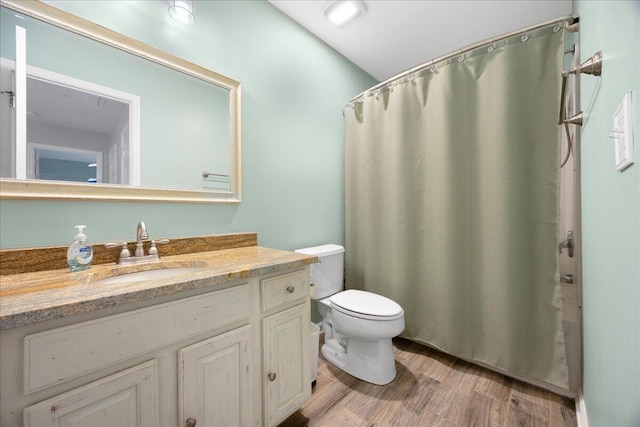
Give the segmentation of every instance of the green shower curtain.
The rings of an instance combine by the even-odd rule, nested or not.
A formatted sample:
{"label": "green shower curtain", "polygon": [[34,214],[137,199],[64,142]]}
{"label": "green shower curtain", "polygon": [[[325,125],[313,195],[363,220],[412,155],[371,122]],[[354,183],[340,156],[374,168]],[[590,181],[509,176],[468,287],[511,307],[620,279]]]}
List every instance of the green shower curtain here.
{"label": "green shower curtain", "polygon": [[568,390],[558,266],[558,243],[560,136],[558,120],[564,36],[559,24],[490,44],[449,59],[365,95],[345,107],[345,132],[346,286],[382,294],[398,302],[405,309],[406,327],[402,336],[433,346],[450,354],[494,368],[510,375]]}

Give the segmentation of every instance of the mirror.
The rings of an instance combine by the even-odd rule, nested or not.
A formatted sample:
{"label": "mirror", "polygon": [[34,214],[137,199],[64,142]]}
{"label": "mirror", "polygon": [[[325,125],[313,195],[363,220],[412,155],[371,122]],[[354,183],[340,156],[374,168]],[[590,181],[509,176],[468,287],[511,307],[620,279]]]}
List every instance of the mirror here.
{"label": "mirror", "polygon": [[[2,37],[0,53],[2,57],[2,140],[0,158],[0,198],[93,199],[238,203],[241,195],[240,104],[240,83],[197,65],[37,1],[2,0]],[[16,50],[14,41],[16,25],[26,29],[26,142],[16,144],[15,129],[4,124],[18,122],[18,109],[10,107],[15,91]]]}

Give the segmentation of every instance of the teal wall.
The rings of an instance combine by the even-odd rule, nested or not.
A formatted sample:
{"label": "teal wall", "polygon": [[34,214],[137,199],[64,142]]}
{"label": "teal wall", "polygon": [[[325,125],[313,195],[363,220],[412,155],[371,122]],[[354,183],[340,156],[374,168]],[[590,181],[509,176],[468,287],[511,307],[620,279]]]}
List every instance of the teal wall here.
{"label": "teal wall", "polygon": [[257,231],[260,246],[289,249],[332,242],[342,244],[344,236],[343,202],[343,122],[341,111],[345,101],[378,82],[265,1],[197,1],[195,22],[191,27],[178,24],[169,19],[164,1],[88,1],[52,2],[70,12],[238,80],[242,83],[242,118],[243,202],[238,205],[154,203],[39,201],[0,200],[0,248],[28,247],[67,244],[74,237],[74,224],[87,224],[87,235],[94,243],[135,238],[135,227],[138,221],[144,220],[152,237],[173,237],[248,231]]}
{"label": "teal wall", "polygon": [[[582,76],[581,105],[587,116],[582,132],[582,183],[583,274],[584,398],[590,427],[640,426],[640,156],[640,2],[634,0],[618,1],[577,0],[574,4],[575,11],[580,15],[580,37],[582,61],[600,49],[604,53],[602,77]],[[635,146],[635,164],[621,174],[615,170],[613,141],[609,137],[612,125],[612,116],[626,92],[633,90]]]}

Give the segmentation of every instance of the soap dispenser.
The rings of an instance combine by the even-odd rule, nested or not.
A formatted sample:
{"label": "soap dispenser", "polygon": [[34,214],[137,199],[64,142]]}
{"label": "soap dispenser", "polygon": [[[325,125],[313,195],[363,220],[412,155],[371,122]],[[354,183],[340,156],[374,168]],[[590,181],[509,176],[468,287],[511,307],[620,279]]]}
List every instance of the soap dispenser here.
{"label": "soap dispenser", "polygon": [[87,242],[87,237],[83,232],[85,225],[76,225],[78,232],[75,237],[67,252],[67,260],[71,272],[74,272],[86,270],[90,268],[90,264],[93,258],[93,253],[91,245]]}

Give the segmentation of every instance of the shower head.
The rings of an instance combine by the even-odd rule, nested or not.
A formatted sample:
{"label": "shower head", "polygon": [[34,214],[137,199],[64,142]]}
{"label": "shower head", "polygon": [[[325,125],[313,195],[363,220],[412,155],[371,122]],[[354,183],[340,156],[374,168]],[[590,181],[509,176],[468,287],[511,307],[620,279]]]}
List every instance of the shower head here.
{"label": "shower head", "polygon": [[579,66],[574,66],[571,70],[563,71],[562,75],[566,77],[570,74],[578,74],[576,73],[588,74],[596,76],[600,76],[602,71],[602,51],[598,51],[591,57],[584,62]]}
{"label": "shower head", "polygon": [[602,71],[602,51],[598,51],[590,58],[581,64],[579,68],[580,73],[587,74],[595,75],[596,76],[600,76]]}

